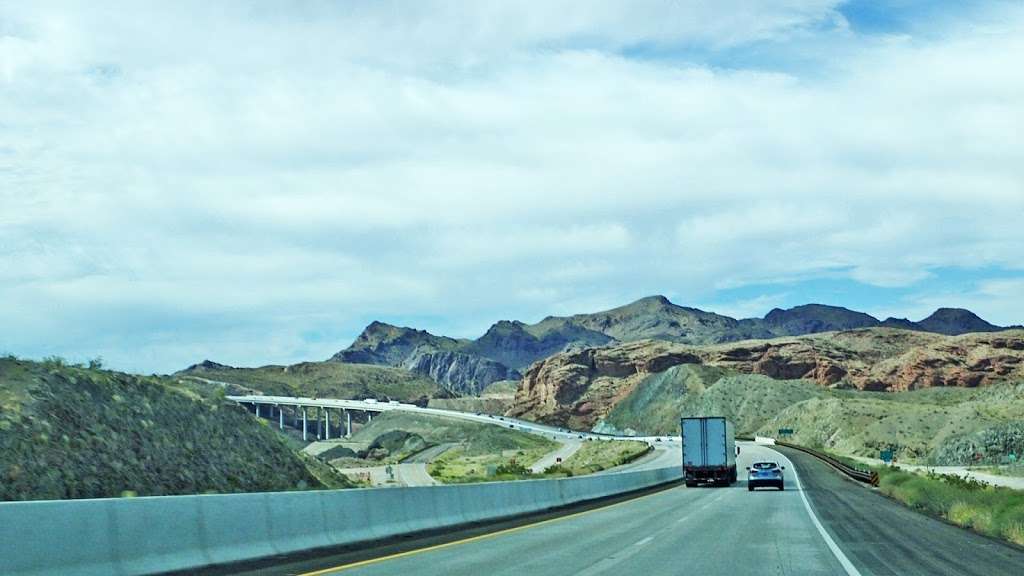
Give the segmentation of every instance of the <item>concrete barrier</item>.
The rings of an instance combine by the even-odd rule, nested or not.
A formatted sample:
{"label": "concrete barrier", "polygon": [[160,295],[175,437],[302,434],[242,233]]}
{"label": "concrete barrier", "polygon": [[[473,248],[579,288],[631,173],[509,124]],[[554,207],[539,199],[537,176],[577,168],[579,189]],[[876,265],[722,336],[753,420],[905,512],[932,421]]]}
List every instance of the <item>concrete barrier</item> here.
{"label": "concrete barrier", "polygon": [[404,488],[219,495],[210,495],[0,503],[0,573],[6,576],[56,574],[76,576],[149,574],[157,571],[182,570],[329,546],[354,544],[424,530],[448,528],[462,524],[535,512],[662,484],[679,478],[679,468],[669,468],[560,479]]}

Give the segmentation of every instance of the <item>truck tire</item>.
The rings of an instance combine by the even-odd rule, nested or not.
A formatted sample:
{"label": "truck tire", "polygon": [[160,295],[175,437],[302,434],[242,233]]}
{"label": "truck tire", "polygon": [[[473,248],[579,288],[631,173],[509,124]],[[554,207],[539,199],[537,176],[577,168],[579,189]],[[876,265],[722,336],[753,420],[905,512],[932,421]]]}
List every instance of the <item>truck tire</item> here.
{"label": "truck tire", "polygon": [[685,484],[686,487],[696,487],[697,483],[696,482],[686,481]]}
{"label": "truck tire", "polygon": [[754,487],[753,486],[748,484],[748,491],[753,491],[754,489]]}

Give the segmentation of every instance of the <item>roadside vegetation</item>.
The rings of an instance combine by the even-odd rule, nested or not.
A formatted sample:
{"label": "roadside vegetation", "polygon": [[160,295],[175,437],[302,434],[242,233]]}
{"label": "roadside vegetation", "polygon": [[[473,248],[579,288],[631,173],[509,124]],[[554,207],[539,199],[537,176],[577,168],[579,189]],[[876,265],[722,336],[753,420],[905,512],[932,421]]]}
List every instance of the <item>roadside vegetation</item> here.
{"label": "roadside vegetation", "polygon": [[446,452],[428,466],[428,472],[436,480],[443,483],[466,483],[492,481],[515,480],[545,477],[541,475],[535,475],[530,472],[530,466],[554,448],[535,448],[475,454],[461,448],[456,448]]}
{"label": "roadside vegetation", "polygon": [[172,378],[130,375],[102,369],[99,361],[86,365],[71,365],[56,357],[40,363],[10,357],[0,358],[0,500],[25,500],[295,490],[352,485],[342,476],[290,448],[279,434],[209,388],[195,389]]}
{"label": "roadside vegetation", "polygon": [[451,448],[444,453],[449,459],[456,453],[477,462],[499,463],[514,459],[521,451],[520,461],[536,452],[541,456],[557,448],[558,444],[544,437],[501,426],[429,415],[413,414],[406,412],[385,412],[375,417],[372,422],[362,427],[348,440],[334,443],[338,447],[317,455],[338,468],[354,468],[398,463],[432,447],[446,445]]}
{"label": "roadside vegetation", "polygon": [[882,492],[914,509],[942,518],[954,524],[990,536],[1004,539],[1024,547],[1024,492],[1007,488],[995,487],[969,478],[931,473],[918,473],[906,471],[895,467],[880,466],[873,468],[880,474],[879,488]]}
{"label": "roadside vegetation", "polygon": [[462,483],[568,477],[589,474],[628,463],[649,452],[650,448],[646,443],[637,441],[590,441],[584,443],[578,451],[561,463],[552,466],[541,472],[535,473],[530,470],[531,465],[555,448],[545,449],[510,450],[497,453],[471,455],[459,449],[450,450],[429,466],[429,474],[442,483]]}
{"label": "roadside vegetation", "polygon": [[638,441],[590,441],[583,443],[577,451],[560,464],[560,468],[568,472],[568,475],[582,475],[589,474],[629,463],[653,450],[647,443]]}

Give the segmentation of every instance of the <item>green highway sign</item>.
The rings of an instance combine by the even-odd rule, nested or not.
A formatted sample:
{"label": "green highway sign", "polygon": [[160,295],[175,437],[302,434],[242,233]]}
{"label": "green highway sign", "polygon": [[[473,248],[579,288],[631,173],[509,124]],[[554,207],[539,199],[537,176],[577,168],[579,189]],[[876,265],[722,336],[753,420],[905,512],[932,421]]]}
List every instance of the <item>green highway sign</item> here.
{"label": "green highway sign", "polygon": [[892,462],[894,454],[892,450],[884,450],[880,452],[880,459],[887,463]]}
{"label": "green highway sign", "polygon": [[793,429],[789,428],[780,428],[777,433],[781,436],[788,436],[793,434],[794,433]]}

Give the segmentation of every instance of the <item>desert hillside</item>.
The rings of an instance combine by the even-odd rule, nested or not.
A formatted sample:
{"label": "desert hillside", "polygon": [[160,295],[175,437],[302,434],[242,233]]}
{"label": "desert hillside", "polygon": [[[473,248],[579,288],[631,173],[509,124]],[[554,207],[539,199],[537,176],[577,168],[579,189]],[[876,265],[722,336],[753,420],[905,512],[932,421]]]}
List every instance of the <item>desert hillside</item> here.
{"label": "desert hillside", "polygon": [[[519,385],[510,415],[564,425],[608,431],[674,433],[679,415],[722,414],[731,417],[744,432],[772,431],[774,424],[799,423],[807,442],[835,444],[845,437],[852,452],[870,451],[887,436],[864,431],[896,430],[888,438],[925,435],[909,443],[908,455],[945,461],[962,460],[966,448],[954,448],[954,437],[964,446],[972,443],[965,435],[1012,423],[1018,396],[1006,397],[1003,391],[1024,380],[1024,330],[950,336],[887,328],[871,328],[841,332],[703,346],[696,346],[652,340],[564,352],[532,365]],[[939,414],[950,419],[950,427],[933,422],[927,426],[895,426],[892,418],[925,420],[933,397],[958,406]],[[940,455],[931,440],[941,440],[946,453]],[[925,412],[907,415],[917,402]],[[855,429],[867,435],[853,440]]]}
{"label": "desert hillside", "polygon": [[65,365],[62,361],[34,362],[8,358],[0,359],[0,500],[118,497],[125,494],[159,495],[290,490],[349,485],[345,479],[296,452],[273,430],[209,389],[165,377],[142,377],[99,369]]}

